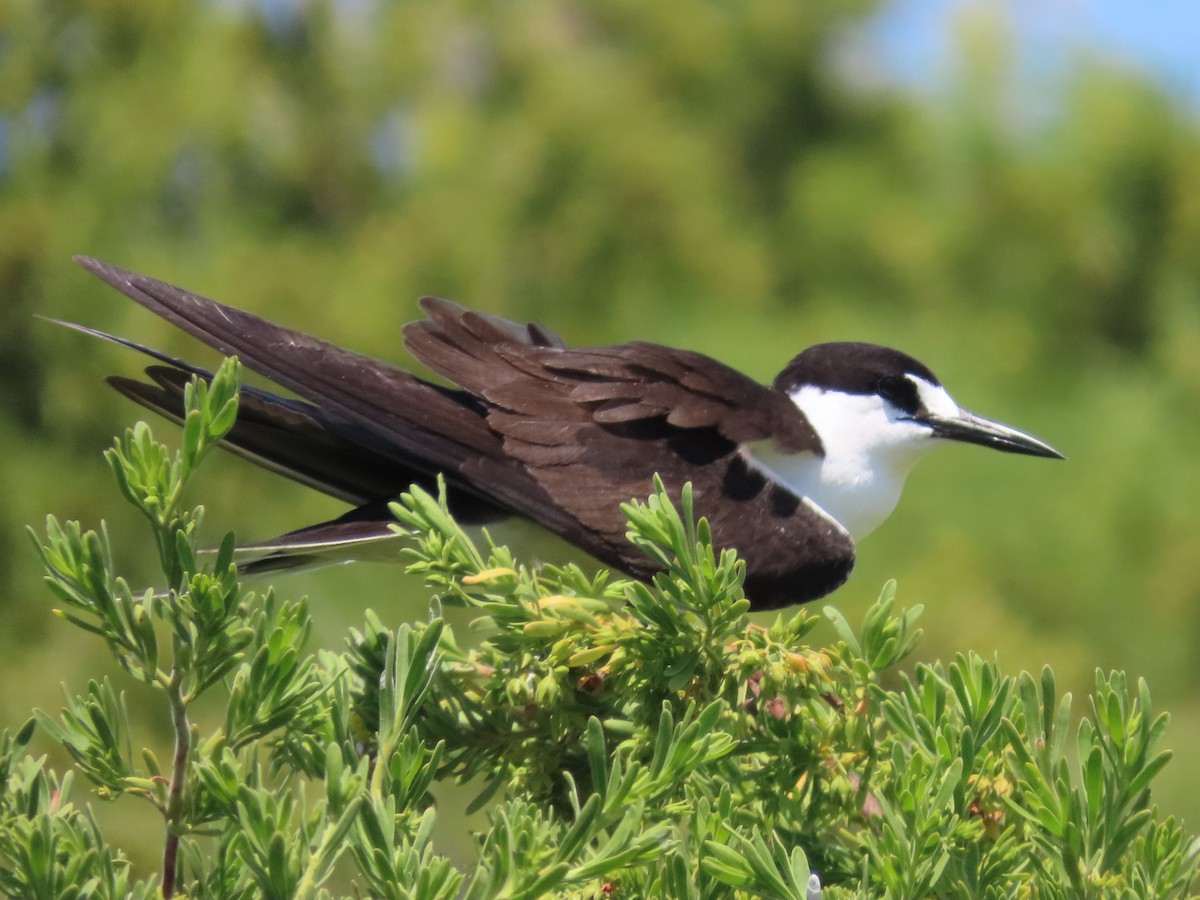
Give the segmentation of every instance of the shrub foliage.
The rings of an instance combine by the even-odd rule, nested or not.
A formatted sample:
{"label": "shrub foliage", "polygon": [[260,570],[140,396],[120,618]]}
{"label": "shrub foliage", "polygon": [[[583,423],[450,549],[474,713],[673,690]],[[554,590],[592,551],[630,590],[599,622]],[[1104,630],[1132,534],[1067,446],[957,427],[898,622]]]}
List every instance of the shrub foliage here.
{"label": "shrub foliage", "polygon": [[[156,689],[176,743],[162,762],[151,748],[135,753],[124,692],[109,680],[93,681],[56,715],[42,712],[0,741],[0,890],[14,897],[316,897],[451,898],[616,897],[1156,898],[1192,896],[1199,845],[1151,805],[1151,782],[1170,756],[1157,748],[1168,717],[1154,712],[1146,684],[1129,685],[1121,673],[1098,673],[1089,709],[1076,725],[1070,696],[1057,696],[1053,674],[1006,676],[996,663],[971,654],[881,679],[915,649],[920,608],[900,610],[890,584],[857,629],[826,607],[838,638],[827,647],[805,641],[818,618],[806,610],[757,625],[741,592],[744,567],[732,552],[714,553],[706,522],[694,520],[690,493],[628,504],[629,538],[663,567],[652,585],[518,562],[505,547],[469,537],[447,513],[444,499],[414,489],[393,506],[400,526],[411,533],[406,562],[433,590],[428,620],[390,628],[369,610],[341,653],[305,649],[312,622],[306,604],[249,591],[239,580],[231,536],[210,559],[197,551],[203,509],[182,506],[182,487],[234,421],[239,375],[231,360],[211,380],[189,388],[182,451],[172,454],[139,423],[107,455],[123,497],[146,515],[161,559],[165,590],[136,593],[115,570],[109,534],[50,519],[37,542],[60,617],[105,641],[126,676]],[[81,774],[103,800],[150,803],[161,816],[162,870],[139,874],[105,837],[75,784]],[[435,844],[433,787],[445,779],[474,784],[485,816],[473,865],[454,864]],[[63,773],[26,750],[38,727],[74,761]],[[481,640],[461,641],[440,615],[449,604],[472,608]],[[201,725],[192,705],[203,695],[220,695],[224,718]]]}

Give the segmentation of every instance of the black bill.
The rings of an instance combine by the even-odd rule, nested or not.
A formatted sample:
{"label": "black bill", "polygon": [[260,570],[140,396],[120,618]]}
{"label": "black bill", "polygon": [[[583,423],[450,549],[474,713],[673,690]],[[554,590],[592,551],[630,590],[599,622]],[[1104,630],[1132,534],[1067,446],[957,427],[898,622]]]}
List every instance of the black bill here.
{"label": "black bill", "polygon": [[930,416],[924,420],[931,428],[935,436],[950,440],[976,444],[1007,452],[1050,458],[1065,459],[1065,455],[1043,442],[1027,434],[1005,425],[976,415],[962,409],[956,417]]}

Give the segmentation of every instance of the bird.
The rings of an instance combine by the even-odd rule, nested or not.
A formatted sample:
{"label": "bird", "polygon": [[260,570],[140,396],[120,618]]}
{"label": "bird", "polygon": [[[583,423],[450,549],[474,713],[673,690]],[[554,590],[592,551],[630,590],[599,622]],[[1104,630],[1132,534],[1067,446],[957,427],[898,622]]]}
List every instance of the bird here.
{"label": "bird", "polygon": [[[820,343],[801,351],[768,386],[703,354],[641,341],[576,348],[542,325],[517,323],[434,297],[418,301],[426,317],[404,326],[404,344],[417,361],[450,384],[444,385],[169,284],[90,257],[75,257],[83,268],[160,317],[294,395],[243,386],[237,420],[223,443],[233,453],[350,504],[347,514],[260,543],[260,571],[309,567],[332,555],[341,561],[396,535],[388,504],[414,484],[433,492],[443,478],[449,510],[462,525],[480,525],[511,517],[528,518],[632,579],[650,580],[660,569],[629,540],[622,504],[651,494],[656,474],[673,498],[691,483],[695,515],[707,517],[716,551],[733,548],[746,563],[743,590],[753,609],[775,609],[821,598],[845,583],[855,562],[856,544],[891,515],[912,466],[936,446],[958,442],[1036,457],[1066,458],[1039,438],[960,408],[928,366],[901,351],[863,342]],[[110,375],[113,388],[150,410],[180,421],[187,380],[212,377],[207,370],[140,344],[80,325],[61,323],[139,351],[154,359],[142,379]]]}

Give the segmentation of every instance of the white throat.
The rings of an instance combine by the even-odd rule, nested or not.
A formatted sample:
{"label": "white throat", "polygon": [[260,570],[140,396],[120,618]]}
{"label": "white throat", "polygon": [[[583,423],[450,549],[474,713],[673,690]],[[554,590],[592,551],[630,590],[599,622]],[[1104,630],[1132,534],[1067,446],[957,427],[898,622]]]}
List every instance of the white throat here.
{"label": "white throat", "polygon": [[[905,479],[915,464],[939,442],[932,439],[930,428],[909,419],[905,413],[877,395],[857,395],[805,386],[789,395],[819,435],[825,455],[782,453],[767,440],[748,447],[748,460],[773,479],[788,486],[797,496],[805,497],[838,522],[857,541],[878,527],[896,507]],[[957,414],[958,408],[941,387],[909,375],[917,385],[923,403],[931,412]]]}

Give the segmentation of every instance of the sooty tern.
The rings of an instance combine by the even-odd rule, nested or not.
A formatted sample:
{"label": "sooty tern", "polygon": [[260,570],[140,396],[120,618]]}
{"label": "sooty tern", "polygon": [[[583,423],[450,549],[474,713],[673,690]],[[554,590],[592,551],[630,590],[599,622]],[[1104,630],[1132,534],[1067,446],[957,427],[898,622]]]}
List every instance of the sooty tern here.
{"label": "sooty tern", "polygon": [[[735,547],[747,563],[746,596],[760,609],[804,602],[827,594],[844,582],[853,566],[856,542],[891,514],[912,465],[937,444],[956,440],[1027,455],[1062,458],[1060,453],[1032,436],[960,409],[927,366],[898,351],[866,343],[829,343],[810,347],[792,360],[768,388],[702,354],[641,342],[589,348],[569,348],[556,334],[536,324],[522,325],[430,297],[419,303],[428,317],[404,328],[406,346],[419,361],[457,387],[441,387],[389,365],[164,283],[82,256],[81,266],[169,322],[299,396],[299,400],[245,387],[238,419],[226,442],[232,452],[354,505],[347,515],[263,543],[259,569],[311,565],[333,550],[344,558],[392,534],[387,503],[414,482],[432,490],[439,472],[445,476],[450,508],[462,523],[477,524],[515,515],[534,520],[599,559],[637,578],[650,577],[655,567],[627,541],[620,502],[649,495],[657,472],[673,496],[690,480],[697,513],[708,517],[717,548]],[[73,325],[148,354],[160,363],[145,369],[150,382],[111,376],[115,388],[144,406],[179,420],[185,381],[206,371],[132,342]]]}

